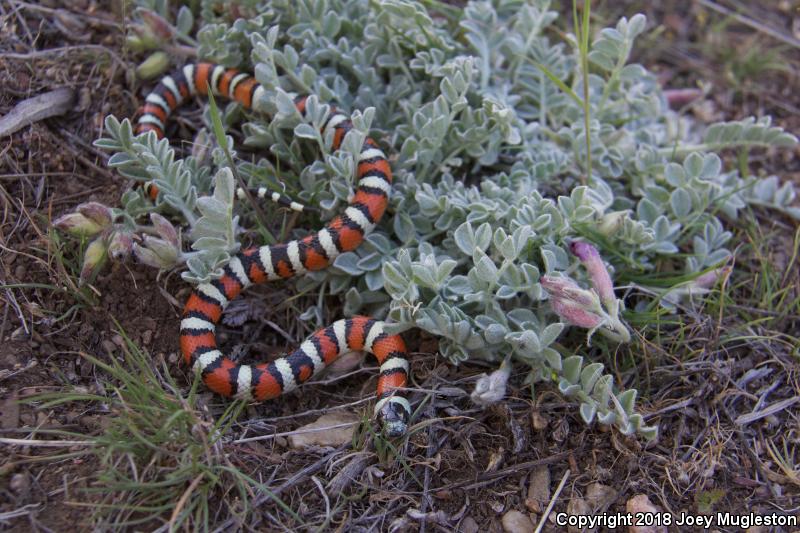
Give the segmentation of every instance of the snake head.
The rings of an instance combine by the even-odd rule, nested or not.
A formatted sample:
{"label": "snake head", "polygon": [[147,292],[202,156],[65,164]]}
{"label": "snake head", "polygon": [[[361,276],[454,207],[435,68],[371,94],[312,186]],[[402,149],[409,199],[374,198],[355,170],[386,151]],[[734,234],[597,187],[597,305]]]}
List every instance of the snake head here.
{"label": "snake head", "polygon": [[405,434],[410,417],[411,411],[410,405],[406,399],[400,396],[391,396],[380,401],[378,405],[378,417],[382,427],[383,432],[386,437],[392,438],[399,437]]}

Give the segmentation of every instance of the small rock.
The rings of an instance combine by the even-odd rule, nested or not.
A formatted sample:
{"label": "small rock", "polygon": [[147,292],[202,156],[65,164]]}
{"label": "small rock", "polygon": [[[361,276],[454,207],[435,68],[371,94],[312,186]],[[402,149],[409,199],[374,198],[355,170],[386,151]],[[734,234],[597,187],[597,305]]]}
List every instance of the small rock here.
{"label": "small rock", "polygon": [[12,491],[18,495],[23,495],[27,494],[30,489],[31,483],[29,474],[25,472],[13,474],[9,483],[9,487]]}
{"label": "small rock", "polygon": [[40,426],[51,424],[53,421],[47,412],[39,411],[36,415],[36,424]]}
{"label": "small rock", "polygon": [[587,487],[586,494],[586,499],[592,509],[593,514],[605,512],[605,511],[617,497],[617,491],[611,487],[602,484],[597,482],[594,482]]}
{"label": "small rock", "polygon": [[301,449],[311,446],[326,446],[335,447],[351,441],[359,419],[352,413],[341,411],[323,415],[313,423],[298,428],[295,433],[289,436],[290,446],[294,449]]}
{"label": "small rock", "polygon": [[529,475],[529,484],[525,503],[527,508],[532,512],[541,513],[549,503],[551,492],[550,493],[551,478],[549,469],[547,465],[542,465],[535,468]]}
{"label": "small rock", "polygon": [[15,429],[19,427],[20,413],[17,392],[12,392],[10,396],[4,400],[0,406],[0,428],[5,429]]}
{"label": "small rock", "polygon": [[110,417],[105,416],[91,415],[87,415],[79,418],[79,423],[82,427],[86,428],[91,431],[99,431],[107,428],[111,421]]}
{"label": "small rock", "polygon": [[[591,515],[591,508],[584,498],[574,498],[570,499],[567,506],[567,515]],[[575,526],[568,526],[568,531],[571,533],[589,533],[597,530],[595,528],[585,528],[581,529]]]}
{"label": "small rock", "polygon": [[533,523],[527,515],[517,510],[510,510],[503,516],[502,521],[503,530],[507,533],[531,533],[534,529]]}
{"label": "small rock", "polygon": [[151,343],[153,336],[153,331],[151,330],[147,330],[142,333],[141,339],[142,337],[142,344],[144,345],[148,345]]}
{"label": "small rock", "polygon": [[[647,496],[643,494],[640,494],[633,497],[627,501],[626,506],[627,512],[634,516],[637,513],[657,513],[661,511],[658,508],[652,504]],[[639,526],[633,525],[628,528],[629,533],[666,533],[668,529],[664,526]]]}
{"label": "small rock", "polygon": [[112,355],[114,354],[116,350],[116,346],[111,340],[107,339],[106,339],[101,342],[101,345],[108,355]]}
{"label": "small rock", "polygon": [[463,533],[478,533],[479,527],[477,523],[471,516],[467,516],[460,524],[459,531]]}

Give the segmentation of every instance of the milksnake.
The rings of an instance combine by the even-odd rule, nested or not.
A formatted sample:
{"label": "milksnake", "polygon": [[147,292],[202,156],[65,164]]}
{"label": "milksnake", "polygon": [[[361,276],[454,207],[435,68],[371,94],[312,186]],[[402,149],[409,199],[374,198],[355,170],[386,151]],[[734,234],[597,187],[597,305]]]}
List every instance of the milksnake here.
{"label": "milksnake", "polygon": [[[312,334],[293,353],[269,363],[250,365],[234,362],[218,350],[215,335],[216,327],[227,304],[252,284],[289,278],[295,275],[327,268],[340,253],[356,249],[379,221],[387,208],[392,178],[390,167],[384,153],[372,139],[366,138],[358,158],[356,191],[343,213],[335,217],[322,229],[306,237],[281,244],[249,248],[234,256],[227,265],[221,278],[196,286],[183,310],[180,332],[180,345],[184,361],[200,372],[205,386],[224,396],[258,401],[271,399],[294,389],[331,363],[341,354],[351,351],[363,351],[374,354],[380,364],[375,412],[387,436],[399,436],[405,432],[412,409],[400,390],[406,385],[409,368],[405,343],[400,336],[386,334],[383,322],[363,316],[340,320]],[[146,98],[144,106],[139,110],[136,134],[153,131],[158,138],[164,137],[167,119],[173,110],[194,95],[213,94],[231,99],[254,111],[265,112],[266,89],[250,74],[208,63],[188,64],[165,77]],[[333,149],[338,150],[352,125],[346,115],[331,107],[331,112],[321,131],[324,136],[333,131]],[[301,115],[305,115],[307,96],[296,96],[293,101]],[[145,189],[150,198],[157,199],[158,189],[152,183]],[[286,206],[286,202],[271,195],[272,199]]]}

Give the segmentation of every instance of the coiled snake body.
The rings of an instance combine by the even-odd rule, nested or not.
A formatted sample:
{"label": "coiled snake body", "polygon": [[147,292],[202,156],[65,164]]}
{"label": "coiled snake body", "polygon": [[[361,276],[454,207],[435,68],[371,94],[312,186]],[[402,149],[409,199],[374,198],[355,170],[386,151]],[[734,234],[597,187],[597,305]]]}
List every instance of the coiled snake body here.
{"label": "coiled snake body", "polygon": [[[366,138],[358,158],[356,190],[347,208],[320,230],[304,238],[277,245],[256,247],[244,250],[231,259],[221,278],[197,286],[186,303],[181,320],[180,345],[184,361],[199,371],[206,386],[220,395],[245,399],[268,400],[292,390],[320,371],[344,352],[363,351],[374,354],[380,364],[375,412],[388,436],[404,434],[411,413],[410,406],[400,390],[406,385],[409,368],[406,348],[401,336],[384,333],[384,322],[361,316],[337,321],[311,335],[293,353],[269,363],[250,365],[234,362],[218,349],[215,336],[216,327],[227,304],[250,285],[287,278],[310,271],[325,269],[340,254],[357,248],[385,213],[391,189],[391,171],[384,153],[372,139]],[[140,110],[135,133],[153,131],[160,138],[164,136],[167,119],[173,110],[192,96],[211,94],[228,98],[256,111],[263,111],[264,88],[249,74],[208,63],[187,65],[161,80]],[[322,129],[323,136],[333,131],[333,150],[338,149],[352,124],[346,115],[333,109]],[[299,96],[293,101],[301,115],[305,114],[307,96]],[[146,191],[154,199],[158,196],[158,189],[151,184]],[[272,197],[285,205],[287,201]]]}

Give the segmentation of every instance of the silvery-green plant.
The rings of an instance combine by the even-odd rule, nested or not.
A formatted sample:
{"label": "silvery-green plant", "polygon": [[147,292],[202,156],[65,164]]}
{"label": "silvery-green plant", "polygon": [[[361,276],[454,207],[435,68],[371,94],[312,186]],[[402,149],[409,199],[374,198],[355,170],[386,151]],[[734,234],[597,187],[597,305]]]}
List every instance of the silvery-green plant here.
{"label": "silvery-green plant", "polygon": [[[638,275],[663,267],[697,278],[722,267],[730,254],[724,222],[751,204],[800,218],[793,187],[774,178],[744,177],[723,165],[716,150],[793,146],[797,140],[764,118],[702,126],[670,111],[654,75],[628,60],[637,38],[646,28],[645,16],[635,15],[597,33],[593,40],[582,30],[558,43],[552,27],[558,17],[548,0],[471,1],[462,10],[437,2],[402,0],[249,0],[236,2],[237,21],[214,0],[200,1],[199,58],[252,72],[266,90],[263,115],[230,103],[222,112],[222,124],[241,123],[242,146],[260,150],[264,158],[234,154],[235,172],[251,186],[279,186],[306,205],[320,208],[295,234],[304,234],[341,210],[354,190],[355,157],[365,134],[378,139],[390,156],[395,182],[389,213],[361,247],[338,257],[332,267],[296,280],[301,288],[344,297],[344,312],[389,316],[394,332],[417,327],[440,337],[440,351],[455,364],[473,357],[500,362],[510,357],[531,366],[530,381],[555,381],[563,394],[578,399],[583,420],[615,425],[624,433],[656,434],[634,411],[635,390],[620,391],[598,363],[589,364],[557,342],[565,327],[541,278],[566,279],[579,290],[590,291],[591,274],[568,249],[573,241],[595,242],[613,276]],[[181,225],[195,252],[185,263],[190,280],[211,278],[238,247],[241,231],[265,231],[246,202],[233,206],[228,158],[218,146],[208,162],[191,156],[179,160],[165,141],[156,141],[151,133],[133,137],[129,122],[108,118],[106,138],[97,143],[114,153],[109,163],[134,180],[155,180],[163,195],[153,204],[137,189],[125,194],[119,216],[135,230],[135,222],[156,211]],[[330,111],[329,102],[351,114],[355,127],[337,153],[317,131]],[[624,342],[621,300],[597,293],[606,322]],[[640,297],[670,307],[690,290],[646,292]],[[312,93],[306,118],[296,113],[287,92]],[[312,305],[301,317],[321,324],[322,310]],[[144,7],[159,8],[152,0],[139,0]]]}

